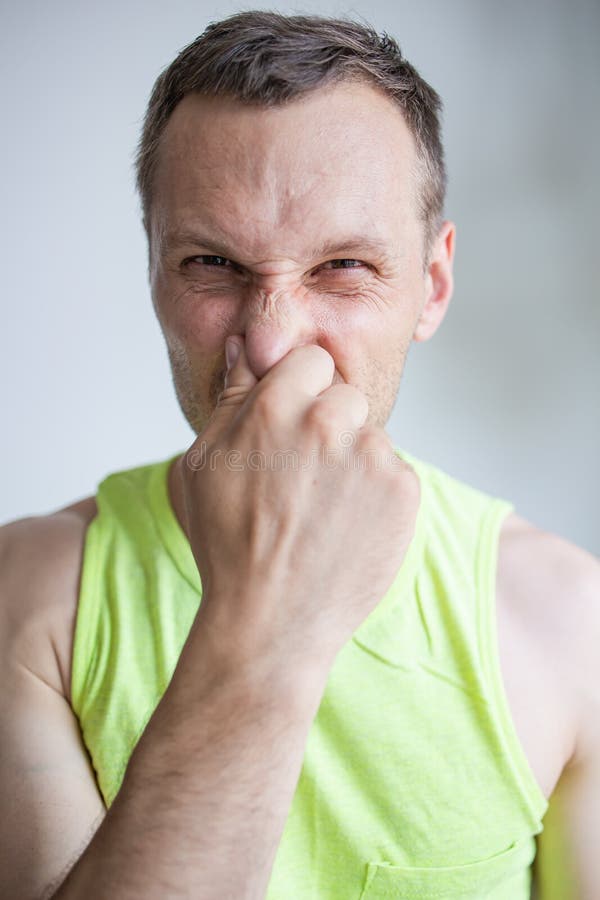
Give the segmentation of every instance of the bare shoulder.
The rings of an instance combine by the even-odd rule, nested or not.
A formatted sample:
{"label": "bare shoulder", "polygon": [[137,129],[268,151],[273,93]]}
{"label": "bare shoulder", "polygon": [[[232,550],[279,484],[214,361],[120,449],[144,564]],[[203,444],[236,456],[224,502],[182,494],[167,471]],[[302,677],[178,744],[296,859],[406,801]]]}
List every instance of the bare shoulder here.
{"label": "bare shoulder", "polygon": [[512,511],[503,522],[500,537],[500,549],[506,557],[511,556],[513,563],[521,563],[513,572],[522,575],[530,571],[531,567],[523,565],[532,552],[538,564],[543,563],[543,572],[551,572],[553,577],[564,578],[570,583],[574,577],[585,582],[597,579],[600,571],[600,559],[579,546],[560,536],[542,529]]}
{"label": "bare shoulder", "polygon": [[46,515],[26,517],[12,521],[0,527],[0,632],[7,643],[4,647],[23,665],[69,700],[71,653],[78,599],[80,578],[86,531],[97,511],[95,497],[91,496]]}
{"label": "bare shoulder", "polygon": [[542,897],[555,893],[558,881],[560,897],[597,898],[600,873],[597,836],[600,830],[600,604],[600,561],[593,555],[561,537],[538,528],[517,515],[509,515],[500,536],[498,575],[498,615],[503,673],[517,732],[539,783],[549,802],[543,830],[537,839],[535,882]]}
{"label": "bare shoulder", "polygon": [[597,649],[600,639],[600,559],[557,534],[546,531],[512,512],[505,519],[500,535],[498,557],[498,591],[499,613],[521,634],[534,655],[546,669],[549,684],[556,683],[557,691],[564,691],[574,715],[575,750],[579,751],[589,738],[590,704],[600,703],[600,664]]}
{"label": "bare shoulder", "polygon": [[[503,597],[510,603],[514,614],[528,617],[534,610],[537,627],[549,632],[559,641],[563,638],[566,644],[585,627],[594,627],[600,624],[600,559],[562,537],[542,529],[515,513],[511,513],[506,517],[501,530],[499,545],[499,575]],[[545,621],[538,620],[538,614],[543,611]]]}

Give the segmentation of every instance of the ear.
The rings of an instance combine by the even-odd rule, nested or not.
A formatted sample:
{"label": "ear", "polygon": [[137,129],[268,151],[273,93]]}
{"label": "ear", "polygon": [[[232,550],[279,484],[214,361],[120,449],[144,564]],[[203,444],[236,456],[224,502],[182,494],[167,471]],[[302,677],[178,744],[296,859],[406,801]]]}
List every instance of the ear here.
{"label": "ear", "polygon": [[428,340],[435,332],[443,320],[453,293],[453,274],[452,270],[456,229],[454,224],[450,221],[444,221],[436,238],[425,278],[425,299],[413,335],[413,341],[418,342]]}

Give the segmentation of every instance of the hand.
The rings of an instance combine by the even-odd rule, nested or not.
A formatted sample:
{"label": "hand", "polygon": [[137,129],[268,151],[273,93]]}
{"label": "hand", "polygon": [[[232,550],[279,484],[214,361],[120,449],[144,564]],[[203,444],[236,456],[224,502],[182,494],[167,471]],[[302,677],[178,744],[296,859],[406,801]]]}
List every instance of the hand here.
{"label": "hand", "polygon": [[260,660],[272,672],[311,665],[330,667],[338,651],[385,594],[400,567],[413,534],[420,499],[419,480],[411,466],[397,457],[384,430],[367,424],[368,404],[362,392],[347,383],[332,384],[335,361],[320,345],[306,345],[291,350],[258,382],[248,365],[242,336],[234,337],[240,353],[225,377],[225,386],[209,423],[180,461],[190,544],[202,578],[203,596],[198,618],[221,653],[236,663]]}

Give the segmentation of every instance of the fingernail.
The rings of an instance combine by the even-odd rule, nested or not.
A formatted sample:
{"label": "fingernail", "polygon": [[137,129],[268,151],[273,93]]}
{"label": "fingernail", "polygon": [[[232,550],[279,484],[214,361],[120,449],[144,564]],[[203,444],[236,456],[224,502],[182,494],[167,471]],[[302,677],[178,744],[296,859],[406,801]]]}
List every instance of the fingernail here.
{"label": "fingernail", "polygon": [[225,350],[227,369],[230,370],[235,364],[239,356],[241,347],[239,342],[228,336],[225,346]]}

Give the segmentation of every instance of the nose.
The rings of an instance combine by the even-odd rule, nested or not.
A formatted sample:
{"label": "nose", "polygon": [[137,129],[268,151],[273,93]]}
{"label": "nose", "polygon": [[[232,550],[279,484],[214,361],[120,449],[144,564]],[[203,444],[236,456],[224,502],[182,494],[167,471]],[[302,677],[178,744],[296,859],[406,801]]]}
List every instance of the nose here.
{"label": "nose", "polygon": [[283,289],[255,289],[251,297],[247,297],[242,322],[247,358],[254,374],[259,380],[276,363],[292,349],[307,343],[317,343],[318,334],[305,297],[294,291]]}

